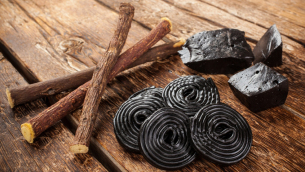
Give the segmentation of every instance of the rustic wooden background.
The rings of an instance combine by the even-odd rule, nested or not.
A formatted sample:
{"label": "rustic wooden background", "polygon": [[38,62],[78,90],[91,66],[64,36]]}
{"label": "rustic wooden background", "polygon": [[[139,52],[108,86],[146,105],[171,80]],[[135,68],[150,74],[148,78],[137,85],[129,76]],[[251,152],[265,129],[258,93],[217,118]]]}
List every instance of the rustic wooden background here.
{"label": "rustic wooden background", "polygon": [[181,76],[193,74],[212,78],[219,89],[222,102],[227,103],[241,113],[250,124],[253,134],[253,144],[249,155],[239,163],[229,166],[219,166],[199,157],[191,164],[180,171],[302,171],[305,166],[305,58],[305,0],[215,0],[211,1],[205,0],[139,0],[129,1],[136,9],[133,23],[123,51],[131,46],[145,35],[159,22],[161,17],[168,17],[173,22],[173,31],[158,44],[175,41],[181,38],[186,38],[198,32],[226,28],[235,28],[246,32],[246,38],[252,48],[271,25],[276,24],[282,36],[283,44],[283,65],[274,69],[289,79],[289,93],[285,104],[281,106],[257,113],[251,112],[241,104],[231,91],[227,82],[229,76],[221,75],[206,75],[192,70],[183,65],[178,56],[174,56],[165,61],[158,63],[151,63],[133,68],[118,75],[108,86],[100,106],[99,115],[91,142],[90,153],[76,156],[70,153],[68,149],[77,126],[80,110],[78,110],[45,132],[30,145],[24,140],[20,131],[20,124],[26,121],[32,116],[36,115],[63,95],[39,100],[11,109],[5,95],[5,89],[21,85],[42,81],[72,73],[95,65],[98,59],[105,50],[114,32],[118,17],[118,9],[120,0],[55,0],[51,1],[37,0],[0,0],[0,153],[0,171],[157,171],[161,171],[151,166],[141,155],[125,152],[116,140],[113,130],[112,120],[119,106],[133,93],[146,87],[151,86],[163,87],[173,80]]}

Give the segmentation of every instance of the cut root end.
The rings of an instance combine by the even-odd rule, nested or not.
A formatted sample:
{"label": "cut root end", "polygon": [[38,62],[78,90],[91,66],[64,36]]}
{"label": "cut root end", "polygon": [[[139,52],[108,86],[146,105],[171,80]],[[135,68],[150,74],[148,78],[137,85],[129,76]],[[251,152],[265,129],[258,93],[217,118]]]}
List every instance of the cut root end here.
{"label": "cut root end", "polygon": [[7,87],[6,92],[7,97],[10,107],[13,108],[14,106],[14,102],[11,96],[11,94],[8,88]]}
{"label": "cut root end", "polygon": [[174,47],[172,48],[181,47],[185,44],[186,40],[182,38],[180,38],[180,41],[175,43],[173,46]]}
{"label": "cut root end", "polygon": [[84,145],[76,144],[78,145],[74,145],[70,146],[70,150],[71,152],[76,154],[79,153],[87,153],[88,151],[88,147]]}
{"label": "cut root end", "polygon": [[172,22],[170,21],[171,20],[166,17],[164,17],[160,19],[163,21],[165,21],[169,22],[169,24],[170,26],[169,25],[171,32],[172,30]]}
{"label": "cut root end", "polygon": [[21,125],[21,130],[22,134],[26,140],[30,143],[34,143],[33,142],[35,136],[35,133],[34,132],[31,124],[29,123],[25,123]]}

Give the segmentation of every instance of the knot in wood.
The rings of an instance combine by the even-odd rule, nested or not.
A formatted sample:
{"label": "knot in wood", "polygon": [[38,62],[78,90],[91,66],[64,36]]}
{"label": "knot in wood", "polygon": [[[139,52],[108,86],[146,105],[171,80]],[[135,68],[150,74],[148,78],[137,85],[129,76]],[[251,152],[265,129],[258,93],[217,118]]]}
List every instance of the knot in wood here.
{"label": "knot in wood", "polygon": [[82,39],[77,37],[72,37],[74,38],[70,38],[59,43],[59,47],[64,53],[79,52],[81,51],[83,46],[84,46],[85,40]]}

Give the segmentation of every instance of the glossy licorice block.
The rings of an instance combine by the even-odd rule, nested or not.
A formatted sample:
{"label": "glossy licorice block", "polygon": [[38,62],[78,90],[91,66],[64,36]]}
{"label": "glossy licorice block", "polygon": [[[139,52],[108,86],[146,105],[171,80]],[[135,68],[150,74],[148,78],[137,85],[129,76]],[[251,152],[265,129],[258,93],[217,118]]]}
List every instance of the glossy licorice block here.
{"label": "glossy licorice block", "polygon": [[284,104],[288,93],[288,79],[275,71],[269,67],[262,63],[258,63],[253,66],[232,76],[228,82],[235,96],[247,107],[254,112],[258,112],[266,109]]}
{"label": "glossy licorice block", "polygon": [[220,30],[210,31],[206,31],[198,33],[188,38],[183,48],[179,53],[184,64],[189,67],[193,69],[203,73],[218,74],[232,74],[247,67],[251,66],[252,62],[254,58],[251,48],[247,43],[244,36],[245,34],[244,32],[234,29],[222,29]]}
{"label": "glossy licorice block", "polygon": [[278,66],[282,64],[282,47],[283,49],[281,36],[275,25],[272,25],[262,37],[256,45],[253,50],[254,58],[255,56],[254,63],[255,64],[261,62],[271,67],[273,67]]}
{"label": "glossy licorice block", "polygon": [[195,150],[206,159],[207,159],[218,164],[222,164],[229,165],[238,162],[247,156],[250,150],[252,143],[252,133],[249,125],[245,119],[236,111],[227,105],[222,103],[217,104],[212,104],[204,106],[197,112],[195,116],[190,118],[190,122],[189,126],[188,135]]}

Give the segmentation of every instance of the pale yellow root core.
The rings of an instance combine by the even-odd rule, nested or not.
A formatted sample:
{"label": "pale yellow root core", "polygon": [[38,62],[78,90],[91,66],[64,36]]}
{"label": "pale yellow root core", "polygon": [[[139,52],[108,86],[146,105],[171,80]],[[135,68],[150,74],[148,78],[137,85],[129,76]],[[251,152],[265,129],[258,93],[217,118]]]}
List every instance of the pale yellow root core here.
{"label": "pale yellow root core", "polygon": [[88,151],[88,147],[84,145],[76,144],[78,145],[74,145],[70,146],[70,151],[73,153],[87,153]]}
{"label": "pale yellow root core", "polygon": [[161,20],[166,21],[168,21],[170,25],[170,29],[172,32],[172,24],[170,20],[171,19],[166,18],[168,17],[164,17],[162,18],[161,19]]}
{"label": "pale yellow root core", "polygon": [[29,123],[25,123],[21,125],[21,130],[22,134],[26,140],[30,143],[33,143],[34,137],[35,139],[35,134],[33,130],[32,125]]}
{"label": "pale yellow root core", "polygon": [[14,106],[14,102],[12,98],[11,99],[11,94],[8,88],[6,89],[6,93],[10,107],[13,108]]}
{"label": "pale yellow root core", "polygon": [[182,38],[180,38],[180,41],[174,44],[173,47],[174,48],[183,46],[185,44],[186,40]]}

